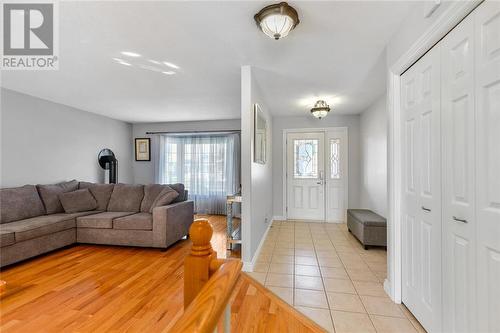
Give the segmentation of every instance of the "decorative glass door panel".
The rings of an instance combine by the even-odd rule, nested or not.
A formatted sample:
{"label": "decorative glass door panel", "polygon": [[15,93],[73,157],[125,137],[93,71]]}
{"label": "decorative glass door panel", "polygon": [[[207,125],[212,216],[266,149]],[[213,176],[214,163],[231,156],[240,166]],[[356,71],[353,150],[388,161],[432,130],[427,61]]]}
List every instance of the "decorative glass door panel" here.
{"label": "decorative glass door panel", "polygon": [[318,178],[318,153],[319,139],[293,139],[294,151],[294,178]]}
{"label": "decorative glass door panel", "polygon": [[310,133],[288,133],[287,138],[287,216],[291,219],[318,220],[324,220],[325,216],[325,204],[324,206],[325,195],[323,182],[324,168],[324,133],[318,132]]}

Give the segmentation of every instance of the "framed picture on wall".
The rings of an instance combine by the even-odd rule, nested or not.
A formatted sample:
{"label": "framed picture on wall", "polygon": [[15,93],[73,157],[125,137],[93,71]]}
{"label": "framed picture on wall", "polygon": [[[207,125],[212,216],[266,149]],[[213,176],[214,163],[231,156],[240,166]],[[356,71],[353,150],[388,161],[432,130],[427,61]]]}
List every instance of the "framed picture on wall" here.
{"label": "framed picture on wall", "polygon": [[150,143],[151,142],[150,138],[135,138],[135,161],[151,161],[151,158]]}

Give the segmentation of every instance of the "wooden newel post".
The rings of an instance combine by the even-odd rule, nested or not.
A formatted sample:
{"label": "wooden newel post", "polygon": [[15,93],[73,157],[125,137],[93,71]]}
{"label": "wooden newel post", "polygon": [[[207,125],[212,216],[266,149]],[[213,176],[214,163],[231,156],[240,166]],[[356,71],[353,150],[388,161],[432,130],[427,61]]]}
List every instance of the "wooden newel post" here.
{"label": "wooden newel post", "polygon": [[210,269],[210,262],[217,258],[217,253],[213,250],[210,242],[213,233],[213,229],[207,219],[198,219],[194,221],[189,230],[189,235],[193,244],[190,253],[185,260],[184,279],[184,308],[186,309],[188,306],[195,298],[209,279],[211,274]]}

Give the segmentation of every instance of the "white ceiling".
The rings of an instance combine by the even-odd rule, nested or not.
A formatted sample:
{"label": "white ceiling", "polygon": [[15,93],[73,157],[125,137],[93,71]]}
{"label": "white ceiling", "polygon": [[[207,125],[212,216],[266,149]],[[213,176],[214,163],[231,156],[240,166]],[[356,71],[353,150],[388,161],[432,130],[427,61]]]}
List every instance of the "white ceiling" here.
{"label": "white ceiling", "polygon": [[[301,22],[287,38],[277,41],[270,39],[257,29],[252,15],[270,2],[253,1],[247,2],[144,2],[60,2],[60,69],[56,71],[3,71],[2,86],[7,88],[110,117],[131,122],[177,121],[240,118],[240,65],[251,65],[255,67],[255,75],[273,115],[305,115],[317,97],[323,97],[333,104],[333,111],[342,114],[354,114],[362,111],[385,90],[385,46],[414,3],[381,1],[371,2],[290,2],[298,11]],[[149,59],[174,63],[181,67],[174,76],[140,68],[140,64],[147,65]],[[142,54],[138,59],[121,55],[120,51],[129,51]],[[114,57],[129,61],[134,66],[125,66],[115,62]],[[167,71],[172,69],[160,64]]]}

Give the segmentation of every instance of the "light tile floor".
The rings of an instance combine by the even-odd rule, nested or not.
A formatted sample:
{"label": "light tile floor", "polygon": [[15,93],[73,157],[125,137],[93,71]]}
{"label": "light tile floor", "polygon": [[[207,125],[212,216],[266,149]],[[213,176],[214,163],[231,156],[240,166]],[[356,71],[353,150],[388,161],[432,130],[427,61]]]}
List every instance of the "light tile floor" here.
{"label": "light tile floor", "polygon": [[379,248],[371,248],[367,250],[349,233],[345,224],[316,223],[292,221],[275,221],[271,227],[251,276],[263,284],[278,296],[330,332],[342,333],[353,332],[377,332],[382,333],[426,332],[419,323],[404,306],[393,303],[383,289],[383,282],[386,276],[386,250]]}

